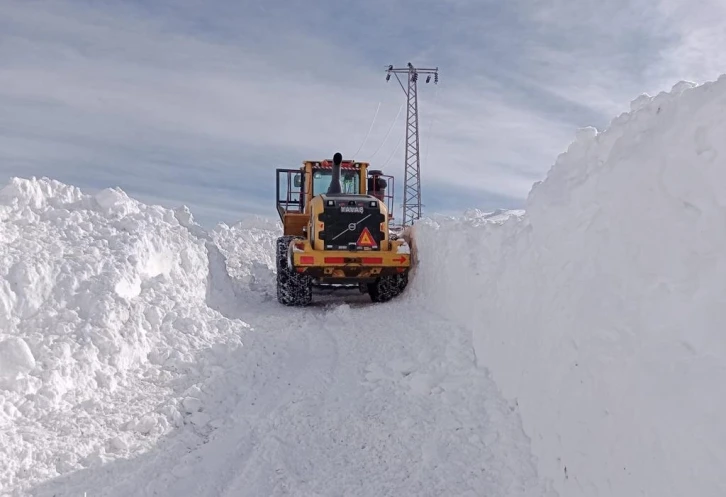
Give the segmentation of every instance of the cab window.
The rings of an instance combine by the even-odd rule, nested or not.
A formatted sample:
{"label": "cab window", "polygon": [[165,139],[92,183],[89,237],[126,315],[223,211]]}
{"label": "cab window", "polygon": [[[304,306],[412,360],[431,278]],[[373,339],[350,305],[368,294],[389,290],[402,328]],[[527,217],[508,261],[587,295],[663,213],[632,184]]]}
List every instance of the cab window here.
{"label": "cab window", "polygon": [[[312,194],[316,195],[327,192],[329,186],[332,178],[332,170],[328,169],[321,169],[317,170],[313,170],[313,190]],[[341,170],[341,188],[343,193],[357,194],[359,191],[359,175],[358,171],[350,170]]]}

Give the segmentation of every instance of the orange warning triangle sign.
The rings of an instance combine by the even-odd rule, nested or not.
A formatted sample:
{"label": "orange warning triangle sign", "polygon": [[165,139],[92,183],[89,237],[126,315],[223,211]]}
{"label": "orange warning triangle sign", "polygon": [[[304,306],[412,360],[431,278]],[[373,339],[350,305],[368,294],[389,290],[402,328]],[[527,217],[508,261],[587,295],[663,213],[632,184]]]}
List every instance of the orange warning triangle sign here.
{"label": "orange warning triangle sign", "polygon": [[366,226],[361,233],[358,239],[356,245],[364,247],[375,247],[376,243],[372,235]]}

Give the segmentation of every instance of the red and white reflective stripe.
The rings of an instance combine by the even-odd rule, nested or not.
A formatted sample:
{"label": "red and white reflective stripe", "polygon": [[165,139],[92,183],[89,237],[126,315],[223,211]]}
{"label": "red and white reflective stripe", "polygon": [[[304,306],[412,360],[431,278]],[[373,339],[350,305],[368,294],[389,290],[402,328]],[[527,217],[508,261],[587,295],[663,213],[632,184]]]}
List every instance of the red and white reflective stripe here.
{"label": "red and white reflective stripe", "polygon": [[[341,164],[341,169],[351,169],[356,170],[359,169],[355,167],[355,163],[351,161],[343,161]],[[327,161],[327,160],[319,163],[322,168],[332,169],[333,165],[332,161]]]}
{"label": "red and white reflective stripe", "polygon": [[[359,261],[363,264],[383,264],[383,257],[362,257]],[[329,264],[345,264],[345,257],[324,257],[324,263]]]}

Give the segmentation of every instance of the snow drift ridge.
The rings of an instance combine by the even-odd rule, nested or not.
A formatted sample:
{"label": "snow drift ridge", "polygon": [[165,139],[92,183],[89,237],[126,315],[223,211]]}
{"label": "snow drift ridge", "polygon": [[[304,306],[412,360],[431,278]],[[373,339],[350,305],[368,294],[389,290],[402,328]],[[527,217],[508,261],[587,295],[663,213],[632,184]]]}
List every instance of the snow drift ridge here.
{"label": "snow drift ridge", "polygon": [[[242,321],[227,319],[210,305],[215,296],[208,288],[208,279],[215,270],[206,248],[210,238],[196,225],[186,209],[174,211],[137,202],[116,188],[86,196],[77,188],[47,179],[15,179],[0,191],[0,447],[0,491],[145,450],[172,427],[191,422],[204,429],[202,419],[180,409],[181,399],[194,398],[196,386],[213,373],[216,346],[230,351],[241,344],[238,331],[246,326]],[[239,271],[239,279],[251,285],[271,270],[263,264],[272,256],[262,253],[256,264]],[[240,231],[223,225],[215,235],[217,244],[223,248],[228,237]],[[259,227],[245,231],[251,237],[274,237]],[[256,251],[270,248],[263,244]]]}
{"label": "snow drift ridge", "polygon": [[581,130],[567,152],[560,156],[545,179],[531,190],[524,214],[496,224],[480,218],[426,220],[416,227],[419,266],[414,288],[429,307],[474,331],[478,362],[489,369],[506,397],[516,399],[542,475],[551,478],[561,496],[651,495],[666,496],[698,495],[702,497],[726,494],[726,427],[722,420],[726,403],[720,395],[726,376],[726,216],[726,76],[716,82],[698,86],[682,82],[654,98],[642,96],[632,102],[632,112],[621,115],[601,134],[590,128]]}

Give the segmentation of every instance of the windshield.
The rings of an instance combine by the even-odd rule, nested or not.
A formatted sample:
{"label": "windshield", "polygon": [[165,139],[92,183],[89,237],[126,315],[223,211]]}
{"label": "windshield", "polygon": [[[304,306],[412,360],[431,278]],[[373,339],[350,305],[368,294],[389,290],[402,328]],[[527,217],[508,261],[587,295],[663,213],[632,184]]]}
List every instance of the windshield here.
{"label": "windshield", "polygon": [[[313,195],[317,195],[322,193],[326,193],[330,184],[332,177],[332,170],[325,169],[323,170],[313,170]],[[341,183],[342,193],[358,194],[359,190],[359,176],[358,171],[352,170],[341,170]]]}

